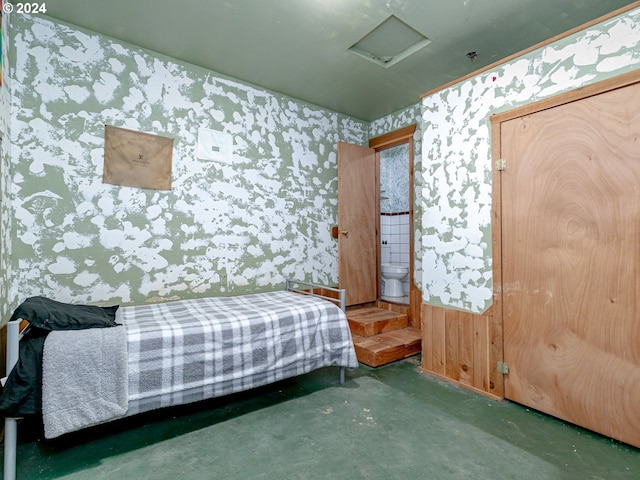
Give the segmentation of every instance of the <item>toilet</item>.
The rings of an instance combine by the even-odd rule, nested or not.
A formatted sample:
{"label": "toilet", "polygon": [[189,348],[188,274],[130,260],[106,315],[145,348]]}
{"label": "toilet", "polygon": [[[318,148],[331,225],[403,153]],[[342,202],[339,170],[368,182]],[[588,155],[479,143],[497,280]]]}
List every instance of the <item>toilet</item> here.
{"label": "toilet", "polygon": [[384,241],[381,247],[381,296],[386,297],[403,297],[404,295],[402,284],[402,280],[409,274],[409,266],[398,264],[391,262],[391,246]]}
{"label": "toilet", "polygon": [[382,296],[389,297],[401,297],[405,294],[403,293],[402,280],[409,274],[409,267],[404,265],[389,263],[381,263],[381,274],[383,282]]}

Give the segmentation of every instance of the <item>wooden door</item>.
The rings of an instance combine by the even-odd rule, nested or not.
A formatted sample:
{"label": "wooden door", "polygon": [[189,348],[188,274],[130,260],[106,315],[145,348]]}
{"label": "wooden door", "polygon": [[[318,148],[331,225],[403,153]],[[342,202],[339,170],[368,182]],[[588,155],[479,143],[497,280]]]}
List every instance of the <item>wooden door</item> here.
{"label": "wooden door", "polygon": [[338,244],[339,268],[339,286],[346,289],[347,297],[347,305],[352,305],[375,301],[377,297],[377,238],[376,233],[377,223],[376,216],[378,211],[377,202],[377,174],[375,150],[342,142],[338,142],[338,218],[339,240]]}
{"label": "wooden door", "polygon": [[504,337],[504,359],[510,369],[505,381],[505,397],[630,444],[640,446],[640,85],[636,84],[503,122],[500,131],[502,157],[508,162],[502,174],[502,276]]}

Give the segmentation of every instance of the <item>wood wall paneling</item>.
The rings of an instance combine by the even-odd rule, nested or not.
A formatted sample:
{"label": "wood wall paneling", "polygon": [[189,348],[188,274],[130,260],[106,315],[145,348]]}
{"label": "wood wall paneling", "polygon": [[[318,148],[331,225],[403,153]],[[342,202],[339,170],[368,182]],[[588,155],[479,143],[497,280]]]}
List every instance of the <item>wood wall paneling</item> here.
{"label": "wood wall paneling", "polygon": [[494,330],[501,325],[488,312],[477,314],[423,304],[421,309],[422,329],[422,358],[421,371],[436,376],[489,396],[499,399],[503,398],[502,375],[497,372],[496,365],[502,352],[501,344],[496,344],[496,339],[502,336]]}

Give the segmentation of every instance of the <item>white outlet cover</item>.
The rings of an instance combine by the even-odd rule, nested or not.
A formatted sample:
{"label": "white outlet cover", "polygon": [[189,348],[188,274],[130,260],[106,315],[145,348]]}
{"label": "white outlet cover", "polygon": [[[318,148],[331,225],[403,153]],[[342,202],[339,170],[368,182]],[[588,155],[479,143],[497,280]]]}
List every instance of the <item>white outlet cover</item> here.
{"label": "white outlet cover", "polygon": [[233,144],[233,138],[230,134],[202,127],[198,129],[197,159],[208,161],[214,161],[228,164],[232,164]]}

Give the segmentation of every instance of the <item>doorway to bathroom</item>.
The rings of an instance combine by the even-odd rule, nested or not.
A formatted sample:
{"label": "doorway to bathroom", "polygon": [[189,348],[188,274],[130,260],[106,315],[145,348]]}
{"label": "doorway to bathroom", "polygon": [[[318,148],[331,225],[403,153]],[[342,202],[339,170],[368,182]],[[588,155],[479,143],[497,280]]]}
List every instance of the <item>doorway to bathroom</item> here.
{"label": "doorway to bathroom", "polygon": [[[338,240],[338,272],[339,286],[347,291],[347,314],[358,360],[372,368],[420,353],[422,336],[420,314],[421,292],[413,283],[413,207],[415,203],[413,184],[413,139],[417,125],[412,125],[372,139],[367,147],[338,142],[338,225],[332,229],[332,233]],[[380,192],[380,156],[384,165],[386,156],[399,157],[399,151],[404,157],[402,171],[408,172],[404,197],[406,202],[399,215],[381,215],[381,195],[384,203],[388,203],[384,185],[382,196]],[[399,295],[389,298],[387,285],[382,296],[382,256],[391,261],[408,261],[409,267],[399,274]],[[408,217],[408,222],[404,222],[405,231],[404,240],[400,228],[393,230],[391,217]],[[382,252],[381,224],[385,226],[385,246],[389,247],[388,255]],[[404,251],[406,257],[393,256]],[[384,213],[400,213],[387,209]],[[394,170],[392,165],[386,169]]]}
{"label": "doorway to bathroom", "polygon": [[380,247],[380,296],[383,300],[409,304],[409,280],[408,276],[410,263],[409,246],[410,233],[409,164],[408,158],[409,152],[409,146],[407,142],[399,145],[379,151],[379,155]]}
{"label": "doorway to bathroom", "polygon": [[370,140],[369,147],[376,151],[378,170],[379,243],[378,268],[379,298],[385,301],[407,305],[411,305],[413,278],[413,135],[417,126],[413,125]]}

